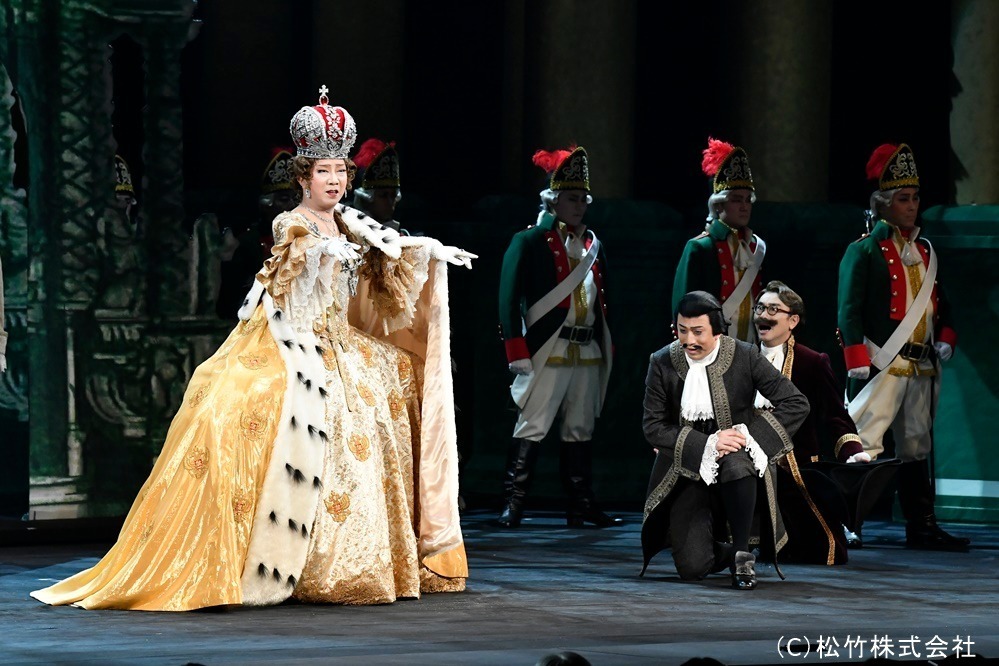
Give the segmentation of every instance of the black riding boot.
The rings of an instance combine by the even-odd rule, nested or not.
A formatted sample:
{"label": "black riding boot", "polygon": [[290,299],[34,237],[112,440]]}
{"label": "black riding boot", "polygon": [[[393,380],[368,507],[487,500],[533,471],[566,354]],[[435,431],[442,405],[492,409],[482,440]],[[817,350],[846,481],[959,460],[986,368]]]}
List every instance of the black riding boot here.
{"label": "black riding boot", "polygon": [[501,526],[513,528],[520,525],[523,515],[525,498],[530,486],[533,470],[540,448],[540,443],[526,439],[514,438],[509,448],[506,472],[504,481],[505,499],[504,507],[497,521]]}
{"label": "black riding boot", "polygon": [[582,527],[587,521],[599,527],[619,525],[623,522],[620,518],[611,517],[601,511],[597,505],[592,488],[592,444],[589,440],[582,442],[562,442],[560,453],[560,475],[569,500],[569,508],[567,514],[567,524],[571,527]]}
{"label": "black riding boot", "polygon": [[955,551],[967,551],[971,541],[966,538],[956,537],[946,532],[937,525],[934,508],[934,490],[930,481],[928,460],[901,463],[896,478],[899,501],[906,521],[906,547],[911,549]]}

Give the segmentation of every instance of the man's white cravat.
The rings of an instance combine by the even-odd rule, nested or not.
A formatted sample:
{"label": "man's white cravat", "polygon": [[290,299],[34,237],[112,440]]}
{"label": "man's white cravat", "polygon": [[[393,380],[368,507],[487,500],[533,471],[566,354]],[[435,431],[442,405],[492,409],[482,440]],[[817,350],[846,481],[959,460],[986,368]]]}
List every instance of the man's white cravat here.
{"label": "man's white cravat", "polygon": [[903,237],[904,242],[900,256],[903,265],[908,266],[917,265],[922,262],[922,257],[916,244],[920,229],[916,226],[910,233],[908,238]]}
{"label": "man's white cravat", "polygon": [[713,419],[714,414],[709,385],[705,368],[716,360],[720,346],[720,340],[714,350],[701,360],[694,360],[687,356],[687,360],[689,367],[681,398],[681,416],[688,421],[701,421]]}

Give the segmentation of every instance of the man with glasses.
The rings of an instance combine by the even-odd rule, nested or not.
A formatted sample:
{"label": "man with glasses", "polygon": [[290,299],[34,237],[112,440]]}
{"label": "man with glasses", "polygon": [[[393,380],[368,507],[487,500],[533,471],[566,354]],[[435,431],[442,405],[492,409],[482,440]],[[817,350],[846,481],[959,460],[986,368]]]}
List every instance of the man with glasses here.
{"label": "man with glasses", "polygon": [[[809,412],[808,400],[752,346],[723,334],[727,327],[717,298],[699,290],[680,298],[673,320],[679,339],[651,355],[646,382],[643,424],[644,435],[657,454],[650,481],[642,533],[645,568],[655,554],[670,546],[680,578],[693,581],[730,567],[733,588],[746,591],[756,588],[755,556],[749,549],[758,497],[764,499],[760,513],[761,532],[770,536],[770,541],[759,545],[773,560],[787,541],[774,493],[774,465],[792,449],[792,437]],[[760,392],[772,403],[772,410],[754,410],[754,399]]]}
{"label": "man with glasses", "polygon": [[[843,405],[843,392],[834,377],[829,357],[795,341],[794,331],[804,320],[805,310],[802,298],[781,281],[770,281],[761,293],[754,308],[754,323],[760,339],[761,352],[770,363],[796,386],[809,401],[810,413],[793,437],[794,450],[779,467],[778,497],[789,539],[786,557],[799,561],[833,565],[846,562],[848,540],[856,540],[854,545],[859,545],[859,537],[844,530],[843,524],[849,522],[844,501],[836,487],[829,478],[811,466],[820,460],[820,440],[824,435],[832,441],[833,454],[839,462],[851,463],[871,462],[870,456],[865,453],[854,423]],[[769,401],[758,393],[754,405],[758,409],[771,409]]]}

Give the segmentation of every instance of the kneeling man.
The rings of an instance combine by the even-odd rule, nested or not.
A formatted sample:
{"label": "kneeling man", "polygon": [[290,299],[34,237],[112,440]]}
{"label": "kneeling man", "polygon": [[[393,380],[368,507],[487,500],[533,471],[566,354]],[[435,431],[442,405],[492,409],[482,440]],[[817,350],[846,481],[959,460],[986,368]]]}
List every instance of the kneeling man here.
{"label": "kneeling man", "polygon": [[[775,557],[787,540],[774,495],[775,463],[793,449],[792,436],[810,412],[807,399],[761,355],[758,348],[722,334],[727,328],[718,299],[706,292],[691,292],[679,299],[674,319],[678,340],[651,355],[646,384],[643,424],[646,439],[657,451],[645,508],[642,535],[645,568],[654,555],[670,546],[680,578],[694,580],[729,567],[735,589],[752,589],[756,587],[755,558],[748,548],[760,483],[768,500],[766,504]],[[753,410],[757,390],[773,404],[772,412]]]}

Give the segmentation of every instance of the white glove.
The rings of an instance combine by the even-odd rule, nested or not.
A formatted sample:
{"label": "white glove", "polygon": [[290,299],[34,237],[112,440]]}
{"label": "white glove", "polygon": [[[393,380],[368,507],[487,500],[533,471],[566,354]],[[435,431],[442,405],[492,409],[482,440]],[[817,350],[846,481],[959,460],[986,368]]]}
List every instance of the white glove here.
{"label": "white glove", "polygon": [[533,370],[531,359],[519,359],[509,363],[509,367],[510,371],[518,375],[525,375],[530,374]]}
{"label": "white glove", "polygon": [[934,347],[940,360],[945,362],[950,360],[953,355],[953,349],[951,345],[945,342],[938,341],[934,343]]}
{"label": "white glove", "polygon": [[867,462],[871,462],[871,458],[868,453],[863,451],[852,455],[847,458],[846,462],[847,464],[854,463]]}
{"label": "white glove", "polygon": [[454,246],[448,246],[441,244],[433,244],[431,247],[431,257],[435,259],[442,260],[457,266],[464,266],[469,269],[472,269],[471,260],[479,257],[476,255]]}
{"label": "white glove", "polygon": [[7,368],[6,359],[4,354],[0,353],[0,372],[5,372]]}
{"label": "white glove", "polygon": [[320,243],[321,250],[326,254],[345,264],[359,261],[361,257],[359,253],[361,246],[342,238],[331,238]]}
{"label": "white glove", "polygon": [[859,367],[848,370],[848,377],[854,379],[864,380],[869,378],[870,373],[870,369],[868,365],[863,367]]}

